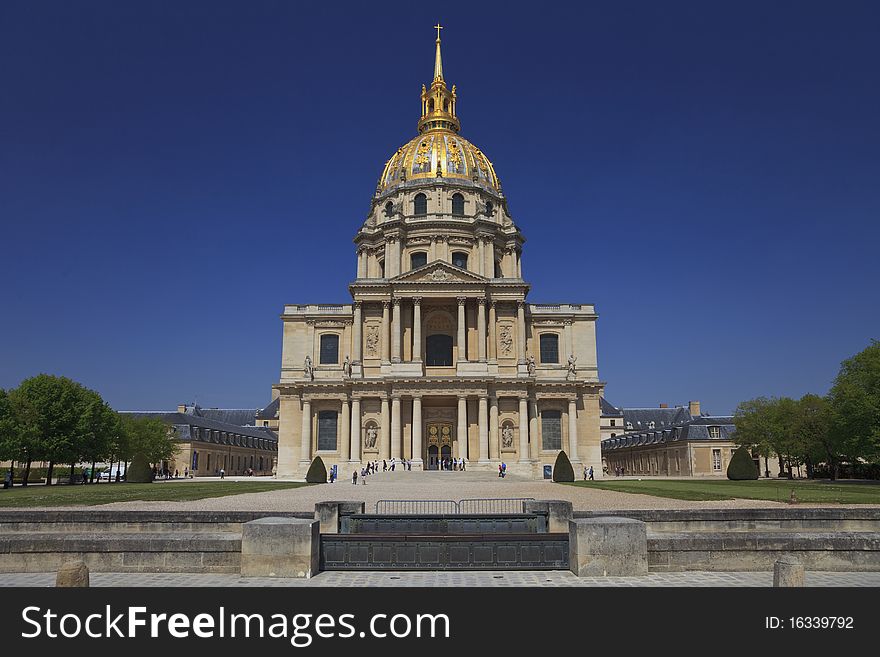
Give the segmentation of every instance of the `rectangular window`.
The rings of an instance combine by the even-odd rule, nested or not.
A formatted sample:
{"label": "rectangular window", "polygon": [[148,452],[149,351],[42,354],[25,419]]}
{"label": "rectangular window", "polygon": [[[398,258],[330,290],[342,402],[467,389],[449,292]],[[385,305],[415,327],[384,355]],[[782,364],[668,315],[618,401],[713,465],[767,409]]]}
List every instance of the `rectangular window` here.
{"label": "rectangular window", "polygon": [[714,471],[721,471],[721,449],[712,449],[712,462]]}
{"label": "rectangular window", "polygon": [[320,411],[318,414],[318,429],[317,450],[335,451],[337,448],[337,419],[338,415],[336,411]]}
{"label": "rectangular window", "polygon": [[615,419],[611,419],[610,422],[610,426],[616,426],[616,421]]}
{"label": "rectangular window", "polygon": [[542,363],[559,363],[558,336],[559,335],[547,333],[540,335],[540,358]]}
{"label": "rectangular window", "polygon": [[321,336],[320,341],[320,353],[319,362],[322,364],[338,364],[339,360],[338,356],[339,340],[339,336],[335,334],[326,334]]}
{"label": "rectangular window", "polygon": [[713,439],[717,439],[721,438],[721,428],[718,426],[709,426],[708,429],[709,437]]}
{"label": "rectangular window", "polygon": [[561,412],[548,410],[542,411],[541,416],[542,450],[560,450],[562,445],[561,422]]}

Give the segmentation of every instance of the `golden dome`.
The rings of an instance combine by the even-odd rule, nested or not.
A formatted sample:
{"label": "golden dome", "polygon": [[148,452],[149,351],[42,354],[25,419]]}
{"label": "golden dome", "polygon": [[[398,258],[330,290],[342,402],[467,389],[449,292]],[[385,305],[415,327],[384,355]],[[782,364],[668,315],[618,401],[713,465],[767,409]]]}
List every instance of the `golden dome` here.
{"label": "golden dome", "polygon": [[457,181],[466,181],[501,192],[501,187],[491,162],[478,148],[457,134],[461,126],[456,114],[457,96],[454,84],[451,91],[447,88],[443,75],[439,33],[442,26],[437,25],[434,77],[430,89],[422,85],[421,102],[422,110],[418,125],[419,135],[397,150],[386,163],[378,183],[376,192],[378,196],[409,181],[418,181],[450,179]]}

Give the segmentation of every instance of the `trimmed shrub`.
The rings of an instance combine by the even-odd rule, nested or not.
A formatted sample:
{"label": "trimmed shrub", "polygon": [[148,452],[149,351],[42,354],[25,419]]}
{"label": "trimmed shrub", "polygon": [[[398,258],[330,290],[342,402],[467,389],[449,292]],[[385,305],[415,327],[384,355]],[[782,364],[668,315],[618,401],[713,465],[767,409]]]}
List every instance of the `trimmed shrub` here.
{"label": "trimmed shrub", "polygon": [[328,474],[325,466],[320,456],[316,456],[309,467],[306,477],[306,482],[311,483],[326,483],[328,478]]}
{"label": "trimmed shrub", "polygon": [[140,453],[134,455],[126,471],[126,476],[125,481],[129,483],[151,483],[153,480],[153,471],[145,455]]}
{"label": "trimmed shrub", "polygon": [[575,482],[574,473],[572,464],[564,451],[560,451],[555,462],[552,473],[552,478],[554,482]]}
{"label": "trimmed shrub", "polygon": [[730,480],[755,480],[759,478],[759,473],[750,453],[746,447],[739,447],[733,454],[727,470],[727,478]]}

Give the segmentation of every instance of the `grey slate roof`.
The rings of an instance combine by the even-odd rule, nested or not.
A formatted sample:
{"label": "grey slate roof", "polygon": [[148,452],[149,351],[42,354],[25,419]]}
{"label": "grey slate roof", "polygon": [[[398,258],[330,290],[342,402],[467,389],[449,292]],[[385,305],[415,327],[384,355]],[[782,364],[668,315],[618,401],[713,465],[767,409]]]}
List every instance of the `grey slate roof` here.
{"label": "grey slate roof", "polygon": [[[658,427],[653,430],[628,432],[602,441],[601,446],[602,451],[606,451],[630,447],[688,441],[709,441],[713,440],[724,441],[731,440],[735,431],[735,425],[731,416],[711,416],[703,415],[693,418],[687,414],[687,409],[676,409],[684,410],[688,419],[676,425],[664,427]],[[712,425],[720,428],[720,433],[718,437],[714,438],[709,435],[709,429]],[[676,410],[674,409],[657,409],[661,410]]]}
{"label": "grey slate roof", "polygon": [[255,425],[255,418],[260,409],[231,409],[209,408],[203,408],[197,405],[191,406],[187,405],[187,413],[196,416],[238,426],[251,426]]}
{"label": "grey slate roof", "polygon": [[190,439],[189,427],[195,427],[251,437],[265,439],[272,442],[277,442],[277,434],[267,427],[249,426],[240,426],[189,413],[157,411],[121,411],[121,412],[141,417],[151,417],[159,419],[168,424],[178,427],[178,437],[182,439]]}
{"label": "grey slate roof", "polygon": [[623,408],[624,427],[627,432],[661,429],[682,424],[691,419],[688,409],[683,407],[675,407],[673,408]]}
{"label": "grey slate roof", "polygon": [[256,419],[261,420],[268,420],[277,419],[279,415],[280,403],[280,396],[271,402],[264,408],[257,412]]}
{"label": "grey slate roof", "polygon": [[603,417],[622,417],[623,413],[620,409],[614,406],[603,397],[599,397],[600,407],[600,412]]}

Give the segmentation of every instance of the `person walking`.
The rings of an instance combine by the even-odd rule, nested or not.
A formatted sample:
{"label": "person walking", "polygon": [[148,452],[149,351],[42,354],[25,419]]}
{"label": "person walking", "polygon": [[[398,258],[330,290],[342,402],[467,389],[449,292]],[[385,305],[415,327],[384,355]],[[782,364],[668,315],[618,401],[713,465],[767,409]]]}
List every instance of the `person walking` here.
{"label": "person walking", "polygon": [[356,469],[355,469],[352,474],[352,483],[353,485],[357,485],[357,480],[358,474]]}
{"label": "person walking", "polygon": [[500,479],[503,475],[502,474],[502,466],[499,462],[498,471],[498,476]]}
{"label": "person walking", "polygon": [[589,480],[592,481],[594,480],[594,473],[593,466],[590,466],[589,471]]}
{"label": "person walking", "polygon": [[388,467],[387,462],[384,458],[383,460],[383,472],[387,471]]}
{"label": "person walking", "polygon": [[189,478],[189,472],[188,467],[189,466],[185,467],[184,478]]}
{"label": "person walking", "polygon": [[583,473],[583,479],[586,481],[588,478],[588,470],[587,466],[584,466]]}
{"label": "person walking", "polygon": [[219,473],[221,479],[224,479],[225,477],[225,470],[222,468],[220,468]]}

